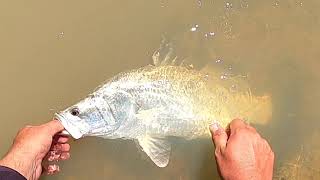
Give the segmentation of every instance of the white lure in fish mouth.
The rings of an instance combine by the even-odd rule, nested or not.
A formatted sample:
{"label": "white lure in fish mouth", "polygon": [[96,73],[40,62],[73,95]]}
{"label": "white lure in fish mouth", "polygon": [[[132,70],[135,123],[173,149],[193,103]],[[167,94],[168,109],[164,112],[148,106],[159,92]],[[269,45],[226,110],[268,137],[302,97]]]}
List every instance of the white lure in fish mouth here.
{"label": "white lure in fish mouth", "polygon": [[79,138],[83,137],[83,133],[81,133],[81,131],[75,126],[69,123],[68,122],[63,116],[57,113],[55,115],[55,119],[59,120],[62,124],[67,132],[75,139],[81,139]]}

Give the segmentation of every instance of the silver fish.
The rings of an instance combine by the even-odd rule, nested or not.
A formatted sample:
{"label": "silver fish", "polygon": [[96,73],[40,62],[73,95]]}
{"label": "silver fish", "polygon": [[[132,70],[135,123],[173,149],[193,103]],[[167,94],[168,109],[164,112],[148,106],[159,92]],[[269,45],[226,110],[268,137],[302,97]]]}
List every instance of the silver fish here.
{"label": "silver fish", "polygon": [[76,139],[86,136],[93,136],[111,139],[134,139],[155,164],[160,167],[164,167],[168,165],[171,151],[171,144],[167,138],[171,136],[180,137],[187,139],[204,138],[210,137],[208,126],[215,120],[225,127],[234,118],[244,118],[250,122],[261,123],[266,123],[271,116],[271,100],[270,96],[263,96],[259,97],[251,95],[250,91],[242,91],[234,92],[230,90],[230,82],[237,82],[239,86],[246,86],[234,77],[232,81],[227,81],[208,69],[199,71],[184,65],[176,65],[176,58],[173,59],[168,56],[161,60],[158,51],[153,55],[154,65],[150,65],[117,75],[101,86],[97,90],[78,103],[56,114],[56,118],[61,121],[66,130]]}

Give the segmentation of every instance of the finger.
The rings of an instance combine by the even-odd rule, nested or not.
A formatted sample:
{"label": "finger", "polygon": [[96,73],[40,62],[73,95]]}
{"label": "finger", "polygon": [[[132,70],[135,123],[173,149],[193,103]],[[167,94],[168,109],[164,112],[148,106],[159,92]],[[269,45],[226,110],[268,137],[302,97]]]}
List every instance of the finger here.
{"label": "finger", "polygon": [[55,136],[54,137],[54,142],[59,143],[67,143],[69,139],[69,137],[65,136],[61,136],[57,135]]}
{"label": "finger", "polygon": [[272,152],[271,146],[270,145],[267,140],[266,140],[262,138],[261,142],[262,144],[263,151],[268,151],[269,153]]}
{"label": "finger", "polygon": [[70,158],[70,153],[68,152],[58,152],[56,153],[49,153],[47,157],[48,162],[63,160],[66,160]]}
{"label": "finger", "polygon": [[245,128],[246,126],[246,130],[247,129],[255,134],[258,134],[255,128],[252,126],[248,124],[246,124]]}
{"label": "finger", "polygon": [[61,153],[59,161],[60,160],[66,160],[70,158],[70,153],[68,152],[64,152],[62,153]]}
{"label": "finger", "polygon": [[53,151],[55,151],[60,152],[58,151],[65,152],[70,151],[70,145],[68,144],[64,144],[56,143],[58,144],[54,144],[51,148],[50,150]]}
{"label": "finger", "polygon": [[47,175],[52,175],[59,172],[60,171],[60,167],[59,166],[55,164],[51,164],[51,165],[46,166],[48,167],[44,167],[45,171]]}
{"label": "finger", "polygon": [[51,121],[43,125],[43,127],[44,125],[46,129],[47,127],[48,132],[53,136],[57,133],[63,130],[64,128],[64,126],[59,122],[61,121],[55,120],[51,120]]}
{"label": "finger", "polygon": [[232,120],[229,126],[230,130],[230,134],[232,134],[236,131],[235,130],[243,128],[245,128],[247,125],[245,122],[240,119],[235,119],[233,120]]}
{"label": "finger", "polygon": [[221,152],[225,149],[227,143],[228,137],[224,129],[216,122],[215,122],[211,125],[210,126],[210,130],[212,137],[212,139],[216,149],[217,150]]}
{"label": "finger", "polygon": [[46,158],[49,162],[56,161],[58,161],[60,157],[62,152],[54,151],[49,151]]}

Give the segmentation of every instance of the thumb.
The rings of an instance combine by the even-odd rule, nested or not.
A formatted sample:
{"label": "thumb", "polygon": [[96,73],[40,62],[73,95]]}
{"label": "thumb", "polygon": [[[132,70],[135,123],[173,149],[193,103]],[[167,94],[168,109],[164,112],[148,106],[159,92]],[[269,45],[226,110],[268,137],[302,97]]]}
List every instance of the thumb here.
{"label": "thumb", "polygon": [[217,123],[219,122],[213,122],[213,124],[211,124],[209,128],[212,136],[212,140],[215,146],[216,150],[220,151],[221,153],[224,150],[227,144],[228,136],[224,129]]}
{"label": "thumb", "polygon": [[56,120],[52,120],[47,123],[43,125],[46,129],[47,127],[48,133],[49,131],[52,136],[53,136],[57,133],[63,130],[64,130],[64,126],[59,122],[61,121]]}

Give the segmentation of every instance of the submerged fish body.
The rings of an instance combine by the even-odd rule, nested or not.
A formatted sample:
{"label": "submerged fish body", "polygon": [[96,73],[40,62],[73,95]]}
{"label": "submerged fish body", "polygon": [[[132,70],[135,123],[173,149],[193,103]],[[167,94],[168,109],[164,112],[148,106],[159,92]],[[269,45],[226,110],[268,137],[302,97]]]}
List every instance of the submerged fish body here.
{"label": "submerged fish body", "polygon": [[220,78],[213,74],[209,74],[183,66],[164,65],[159,63],[155,63],[155,67],[151,65],[117,75],[99,88],[86,98],[77,104],[55,115],[61,121],[67,131],[75,138],[79,138],[85,136],[97,136],[112,139],[120,138],[137,140],[142,149],[158,167],[164,167],[168,165],[171,149],[171,145],[167,138],[171,136],[180,137],[189,139],[209,137],[209,133],[208,126],[215,120],[224,126],[228,124],[232,118],[243,118],[257,122],[264,122],[270,117],[271,111],[271,104],[270,97],[266,96],[260,97],[254,97],[247,91],[231,92],[228,86]]}

